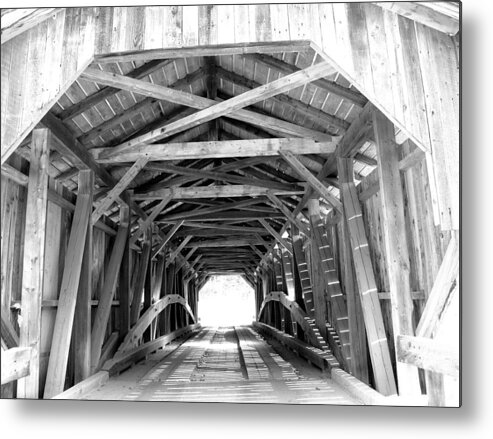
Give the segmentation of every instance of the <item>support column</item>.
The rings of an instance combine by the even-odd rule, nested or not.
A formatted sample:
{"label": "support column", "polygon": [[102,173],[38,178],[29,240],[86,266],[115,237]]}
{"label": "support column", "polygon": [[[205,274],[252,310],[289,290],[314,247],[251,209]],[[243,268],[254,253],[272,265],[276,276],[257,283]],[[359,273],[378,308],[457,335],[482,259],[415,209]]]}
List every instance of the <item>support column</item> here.
{"label": "support column", "polygon": [[[378,171],[383,222],[382,226],[385,244],[387,269],[389,280],[393,332],[395,346],[397,346],[396,340],[399,335],[414,335],[412,315],[413,315],[413,304],[411,296],[410,279],[410,261],[406,238],[406,230],[402,189],[399,166],[398,152],[395,142],[394,126],[381,112],[375,109],[372,114],[374,134],[378,160]],[[418,369],[412,365],[402,363],[396,360],[397,368],[397,376],[399,395],[421,395],[418,373]]]}
{"label": "support column", "polygon": [[359,293],[362,306],[376,387],[379,392],[385,395],[391,395],[397,392],[387,339],[383,320],[368,242],[365,231],[362,212],[353,178],[353,166],[352,159],[338,158],[338,170],[344,214],[344,218],[347,224]]}
{"label": "support column", "polygon": [[119,308],[120,330],[119,338],[122,342],[130,328],[130,309],[131,287],[131,273],[130,269],[131,263],[131,252],[129,244],[129,228],[125,242],[123,254],[121,262],[119,278],[119,294],[120,304]]}
{"label": "support column", "polygon": [[295,256],[300,281],[302,289],[302,294],[307,313],[309,317],[314,319],[315,315],[312,286],[306,258],[303,248],[302,239],[297,228],[294,226],[290,227],[292,232],[293,252]]}
{"label": "support column", "polygon": [[[142,313],[146,312],[152,305],[153,282],[152,269],[152,263],[150,253],[149,258],[147,265],[146,276],[144,286],[144,301]],[[151,341],[151,330],[152,324],[144,331],[143,338],[143,342]]]}
{"label": "support column", "polygon": [[[91,310],[92,288],[93,242],[93,226],[89,220],[87,231],[79,285],[74,320],[73,344],[74,352],[74,385],[85,379],[91,374],[90,366],[91,352]],[[88,177],[87,184],[93,187],[94,183],[94,179],[92,175]]]}
{"label": "support column", "polygon": [[85,244],[89,221],[92,208],[93,194],[93,185],[89,185],[93,180],[93,172],[89,170],[80,170],[79,175],[79,188],[77,199],[67,251],[65,258],[64,268],[55,323],[44,394],[44,398],[50,398],[62,392],[64,388],[75,310]]}
{"label": "support column", "polygon": [[[316,244],[316,240],[312,238],[312,245],[310,247],[311,274],[314,308],[315,322],[325,340],[327,336],[326,334],[327,330],[326,325],[329,321],[327,310],[327,301],[325,287],[324,271],[322,267],[321,257]],[[312,229],[312,237],[313,237],[313,229],[320,219],[320,211],[319,200],[315,198],[311,198],[307,203]]]}
{"label": "support column", "polygon": [[144,239],[144,244],[141,256],[141,258],[134,289],[133,298],[131,306],[130,316],[131,320],[130,319],[131,326],[135,324],[139,317],[144,287],[147,271],[147,266],[149,261],[151,250],[151,243],[149,238],[146,235]]}
{"label": "support column", "polygon": [[17,385],[17,398],[39,398],[39,376],[41,325],[41,308],[44,273],[45,242],[48,193],[48,160],[51,138],[51,133],[46,129],[34,129],[32,137],[26,213],[21,300],[22,300],[21,310],[22,322],[20,326],[20,334],[19,347],[32,347],[32,353],[30,365],[30,374],[26,377],[19,379]]}
{"label": "support column", "polygon": [[111,305],[113,298],[123,255],[128,237],[130,217],[128,206],[121,206],[120,211],[120,224],[117,235],[114,242],[110,259],[105,274],[105,279],[93,325],[91,337],[91,371],[93,372],[97,370],[102,350],[106,330],[111,310]]}
{"label": "support column", "polygon": [[349,336],[351,353],[351,360],[350,365],[351,374],[365,383],[370,384],[367,357],[368,352],[367,347],[364,319],[361,303],[356,284],[353,263],[350,240],[346,222],[341,220],[341,233],[342,237],[341,254],[342,257],[341,264],[343,272],[344,285],[346,296],[348,315]]}

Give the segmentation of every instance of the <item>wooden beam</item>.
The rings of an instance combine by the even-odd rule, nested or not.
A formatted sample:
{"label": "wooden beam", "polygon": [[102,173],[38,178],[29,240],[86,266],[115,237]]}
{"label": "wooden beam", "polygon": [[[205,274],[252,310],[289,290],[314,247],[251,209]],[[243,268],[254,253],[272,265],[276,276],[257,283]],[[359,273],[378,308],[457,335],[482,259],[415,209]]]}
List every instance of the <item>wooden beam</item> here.
{"label": "wooden beam", "polygon": [[[336,153],[328,158],[322,168],[317,175],[317,179],[321,180],[334,173],[337,172],[337,156],[343,157],[355,155],[366,141],[373,136],[371,121],[371,115],[374,107],[369,101],[352,123],[337,145]],[[296,208],[293,214],[297,215],[303,209],[313,193],[311,186],[306,192],[302,199]]]}
{"label": "wooden beam", "polygon": [[256,42],[229,44],[222,44],[204,45],[182,48],[158,49],[131,51],[107,54],[95,55],[95,62],[100,63],[143,61],[153,59],[165,59],[195,57],[221,56],[251,53],[273,53],[296,52],[303,52],[309,50],[311,41],[307,40],[294,41],[290,41],[264,42]]}
{"label": "wooden beam", "polygon": [[[354,157],[366,141],[373,138],[372,123],[372,117],[375,107],[369,102],[368,102],[352,123],[340,141],[337,147],[337,156],[344,157]],[[337,164],[334,160],[329,166],[336,168]]]}
{"label": "wooden beam", "polygon": [[[225,115],[230,118],[243,121],[264,128],[268,127],[292,137],[306,137],[321,141],[331,141],[332,137],[314,130],[310,130],[298,125],[243,109],[231,110],[232,104],[244,104],[241,99],[232,102],[226,101],[213,100],[192,94],[143,81],[93,69],[88,69],[82,74],[86,79],[107,85],[117,87],[135,93],[164,100],[180,105],[205,110],[210,108],[211,116],[218,117]],[[139,136],[138,139],[133,139],[118,146],[119,149],[124,149],[149,140],[151,138],[155,141],[169,136],[177,132],[182,131],[186,128],[180,129],[183,125],[175,123],[164,125],[146,134],[145,137]],[[220,103],[221,107],[212,109]],[[196,119],[189,119],[190,123]],[[207,121],[203,119],[201,123]]]}
{"label": "wooden beam", "polygon": [[19,336],[13,326],[5,312],[1,312],[1,327],[0,331],[2,342],[3,344],[3,341],[8,349],[19,346]]}
{"label": "wooden beam", "polygon": [[[77,138],[82,144],[87,145],[94,139],[115,127],[128,121],[139,114],[145,109],[159,108],[161,101],[155,98],[148,97],[128,108],[124,109],[114,117],[103,122]],[[203,68],[199,69],[178,80],[172,84],[168,85],[171,88],[185,91],[190,90],[190,86],[194,83],[203,79],[205,75]],[[178,112],[177,117],[167,118],[166,124],[170,123],[196,111],[192,109],[188,108]],[[147,130],[147,127],[151,127],[149,131],[153,129],[153,125],[162,126],[163,122],[159,120],[142,129]],[[142,134],[140,128],[135,134],[137,135]],[[104,88],[119,91],[121,89],[114,89],[110,87]]]}
{"label": "wooden beam", "polygon": [[[335,82],[324,79],[320,79],[313,82],[314,85],[332,94],[334,94],[358,106],[362,107],[367,101],[365,97],[358,92],[347,88],[340,85]],[[244,57],[252,60],[256,63],[260,63],[269,68],[284,74],[291,74],[299,70],[299,68],[282,60],[273,57],[266,54],[257,53],[255,54],[245,54]]]}
{"label": "wooden beam", "polygon": [[361,208],[353,179],[352,159],[338,158],[339,177],[344,210],[344,216],[348,229],[358,288],[362,307],[376,387],[379,392],[385,395],[391,395],[397,393],[392,367],[388,343],[385,330],[370,254],[368,241],[366,236]]}
{"label": "wooden beam", "polygon": [[131,327],[137,322],[140,312],[143,294],[145,280],[147,272],[147,266],[149,262],[149,258],[151,251],[151,239],[144,239],[144,244],[141,256],[140,263],[135,284],[131,306],[130,313],[130,323]]}
{"label": "wooden beam", "polygon": [[149,159],[145,156],[144,156],[137,159],[136,161],[113,188],[107,193],[105,197],[97,202],[94,210],[91,216],[91,223],[94,225],[99,219],[108,209],[119,196],[128,186],[147,163]]}
{"label": "wooden beam", "polygon": [[[343,295],[342,290],[334,257],[334,252],[329,241],[329,231],[324,229],[320,216],[320,208],[316,200],[310,200],[308,204],[310,216],[312,235],[312,261],[319,259],[320,267],[320,275],[311,277],[315,279],[322,278],[318,288],[314,282],[314,291],[315,301],[319,301],[320,306],[325,306],[324,310],[329,310],[327,313],[327,320],[335,329],[340,340],[341,351],[339,360],[342,366],[349,370],[351,369],[351,363],[352,359],[347,305]],[[327,308],[327,303],[324,303],[323,297],[316,298],[320,291],[328,293],[328,297],[331,306]],[[317,312],[317,302],[315,307]]]}
{"label": "wooden beam", "polygon": [[[185,221],[183,226],[195,229],[198,231],[193,230],[194,236],[199,230],[204,229],[203,232],[212,231],[210,232],[225,233],[232,231],[239,233],[253,234],[254,233],[265,234],[267,233],[263,227],[243,226],[238,226],[226,224],[215,224],[207,223],[189,222]],[[185,231],[178,232],[176,236],[182,236],[188,234],[187,230],[183,230]]]}
{"label": "wooden beam", "polygon": [[[302,238],[297,228],[292,226],[291,228],[292,246],[294,255],[294,259],[301,286],[301,293],[307,313],[314,322],[315,314],[315,306],[313,296],[312,282],[307,259],[304,251]],[[322,337],[326,338],[326,331],[323,332]]]}
{"label": "wooden beam", "polygon": [[[410,259],[407,245],[403,195],[399,168],[398,151],[395,143],[394,126],[381,112],[375,109],[372,119],[378,160],[378,171],[382,219],[382,228],[386,253],[386,262],[391,298],[391,308],[394,343],[398,335],[414,336],[413,319],[413,304],[411,296],[410,277]],[[398,394],[408,396],[421,394],[417,369],[407,364],[397,362],[397,368]]]}
{"label": "wooden beam", "polygon": [[[73,346],[74,370],[74,385],[88,378],[91,372],[90,364],[91,360],[91,305],[93,280],[92,276],[93,266],[93,228],[90,221],[87,226],[87,230],[79,284],[75,310],[72,342]],[[94,177],[92,171],[86,178],[85,185],[89,187],[94,187]]]}
{"label": "wooden beam", "polygon": [[390,2],[380,3],[374,3],[387,11],[388,10],[407,18],[430,27],[444,33],[451,35],[456,35],[460,28],[459,7],[459,2],[435,2],[438,3],[446,3],[448,8],[435,9],[432,2]]}
{"label": "wooden beam", "polygon": [[150,161],[170,161],[194,159],[275,156],[281,151],[290,152],[294,154],[329,154],[334,152],[335,148],[331,142],[316,142],[310,139],[290,138],[277,138],[273,139],[240,140],[230,141],[215,141],[176,143],[144,145],[139,145],[123,151],[118,148],[93,148],[91,153],[99,164],[132,162],[143,156],[147,156]]}
{"label": "wooden beam", "polygon": [[[286,76],[227,100],[215,104],[198,112],[185,117],[180,120],[143,135],[127,143],[127,147],[135,146],[142,143],[146,143],[165,138],[180,132],[194,127],[209,121],[236,111],[260,101],[264,100],[281,93],[284,93],[331,73],[333,69],[329,64],[323,62],[309,67]],[[110,75],[98,70],[88,69],[82,74],[85,78],[99,82],[98,77],[104,77],[108,81]],[[170,88],[166,88],[171,99],[171,103],[178,99],[184,101],[184,95],[169,93]],[[161,87],[163,93],[165,88]],[[137,88],[136,92],[139,92],[139,88]]]}
{"label": "wooden beam", "polygon": [[3,385],[27,376],[30,374],[30,368],[32,348],[28,347],[17,347],[6,350],[2,349],[1,358],[1,385]]}
{"label": "wooden beam", "polygon": [[[72,134],[63,124],[58,118],[51,113],[47,113],[42,120],[43,125],[50,129],[58,141],[53,143],[54,147],[63,155],[67,157],[78,169],[91,169],[97,177],[103,181],[105,185],[112,187],[117,184],[114,178],[109,174],[107,170],[95,162],[88,150],[74,138]],[[131,200],[126,192],[121,193],[121,199],[131,207],[139,216],[147,218],[147,215]]]}
{"label": "wooden beam", "polygon": [[[212,221],[232,221],[235,223],[240,223],[246,221],[251,221],[255,220],[259,218],[265,219],[266,218],[272,219],[276,218],[280,219],[284,219],[283,215],[279,213],[261,213],[257,212],[237,211],[225,211],[227,212],[211,213],[202,215],[198,217],[193,218],[189,218],[189,222],[199,221],[203,222]],[[158,222],[163,223],[170,223],[172,224],[180,220],[170,220],[164,219]]]}
{"label": "wooden beam", "polygon": [[[412,168],[416,165],[422,162],[426,157],[426,153],[419,147],[415,146],[415,149],[410,153],[400,160],[399,165],[400,172],[404,172]],[[412,143],[409,139],[407,142]]]}
{"label": "wooden beam", "polygon": [[[192,225],[197,228],[197,223],[192,222],[192,218],[202,216],[209,213],[218,213],[220,212],[238,209],[244,209],[263,202],[263,198],[255,198],[240,201],[238,202],[229,202],[218,204],[214,204],[210,207],[199,209],[194,209],[187,211],[174,214],[166,214],[163,219],[167,221],[176,220],[189,219],[188,225]],[[262,212],[271,212],[270,209],[258,207],[253,211]],[[209,226],[204,223],[206,227],[212,228],[215,225]]]}
{"label": "wooden beam", "polygon": [[[7,164],[3,164],[1,169],[2,171],[2,176],[3,176],[17,183],[22,186],[27,187],[28,183],[28,176],[19,171],[11,166]],[[75,209],[75,205],[69,201],[52,189],[48,189],[48,201],[53,203],[57,205],[63,209],[73,212]],[[112,236],[116,236],[116,232],[109,226],[100,221],[93,225],[100,230]]]}
{"label": "wooden beam", "polygon": [[[59,117],[64,122],[77,116],[88,110],[104,100],[109,98],[119,92],[120,88],[108,87],[103,87],[94,93],[83,99],[75,104],[60,112]],[[165,67],[165,66],[174,62],[171,60],[161,59],[159,60],[153,60],[140,66],[126,74],[126,76],[137,79],[141,79],[148,76],[154,72]],[[84,143],[81,138],[82,143]]]}
{"label": "wooden beam", "polygon": [[154,207],[150,215],[145,221],[139,220],[139,227],[130,238],[130,245],[135,244],[139,238],[148,228],[153,222],[160,213],[161,213],[172,198],[170,197],[164,197],[162,201],[158,205]]}
{"label": "wooden beam", "polygon": [[190,242],[184,247],[210,248],[214,248],[233,247],[242,247],[246,246],[248,247],[253,244],[258,244],[258,240],[254,238],[252,239],[233,237],[235,236],[224,239],[208,240],[197,242]]}
{"label": "wooden beam", "polygon": [[[171,263],[179,256],[181,256],[180,252],[187,244],[192,238],[191,234],[188,237],[187,235],[174,251],[171,246],[170,249],[172,250],[166,263],[166,267],[167,266]],[[192,263],[191,267],[192,269],[193,265]]]}
{"label": "wooden beam", "polygon": [[82,169],[79,175],[79,192],[66,254],[59,298],[59,304],[56,316],[44,394],[45,399],[50,398],[64,391],[65,378],[76,303],[86,237],[92,204],[92,196],[93,187],[86,184],[91,178],[91,171]]}
{"label": "wooden beam", "polygon": [[295,156],[292,152],[284,150],[280,150],[279,153],[283,158],[306,182],[335,209],[340,213],[342,212],[342,206],[340,201],[333,195],[327,189],[318,178],[313,175]]}
{"label": "wooden beam", "polygon": [[302,231],[306,236],[310,236],[310,232],[303,222],[296,218],[283,202],[275,195],[271,191],[267,191],[267,195],[274,205],[276,207],[282,212],[291,223],[298,227],[298,229]]}
{"label": "wooden beam", "polygon": [[15,37],[38,25],[47,19],[54,16],[65,9],[63,8],[24,8],[20,9],[16,9],[2,10],[1,25],[1,44],[3,44]]}
{"label": "wooden beam", "polygon": [[[344,120],[310,106],[299,100],[295,99],[288,95],[284,94],[280,94],[272,98],[273,101],[279,103],[282,107],[286,106],[295,111],[298,115],[307,117],[311,120],[324,125],[328,124],[334,127],[346,130],[350,126],[348,122]],[[239,85],[244,88],[250,89],[254,89],[262,85],[255,81],[246,78],[233,72],[227,70],[221,67],[217,67],[217,75],[221,78],[235,85]]]}
{"label": "wooden beam", "polygon": [[[420,290],[416,291],[411,291],[411,298],[414,300],[425,300],[425,296],[424,291]],[[391,298],[391,293],[386,291],[379,291],[378,295],[380,300],[390,300]]]}
{"label": "wooden beam", "polygon": [[433,337],[440,321],[440,319],[453,291],[453,287],[459,273],[459,244],[457,232],[453,232],[452,236],[427,301],[419,322],[416,329],[416,336],[421,337]]}
{"label": "wooden beam", "polygon": [[274,189],[286,190],[293,189],[293,185],[283,183],[273,180],[267,180],[264,178],[253,178],[234,175],[224,172],[220,172],[212,170],[207,170],[191,168],[167,164],[161,164],[155,168],[159,168],[165,172],[175,174],[191,176],[199,178],[209,179],[223,181],[240,184],[247,184]]}
{"label": "wooden beam", "polygon": [[[144,200],[161,199],[167,197],[174,199],[187,199],[210,198],[225,198],[234,197],[257,196],[265,196],[270,189],[263,187],[248,185],[216,185],[214,186],[182,187],[175,187],[167,189],[162,189],[142,194],[135,194],[133,199]],[[302,194],[304,190],[274,190],[275,195],[293,195]]]}
{"label": "wooden beam", "polygon": [[443,374],[456,378],[459,378],[459,352],[453,348],[442,344],[440,342],[428,338],[399,335],[396,339],[396,353],[398,361],[407,364],[411,365],[416,368],[421,368],[431,372]]}
{"label": "wooden beam", "polygon": [[48,159],[51,142],[51,135],[47,129],[37,129],[33,131],[31,148],[29,180],[27,193],[26,220],[24,238],[24,245],[22,283],[21,297],[22,301],[21,313],[25,323],[20,327],[20,347],[31,347],[32,351],[30,375],[18,381],[17,398],[26,398],[39,399],[39,377],[41,322],[41,303],[43,292],[45,245],[48,193]]}
{"label": "wooden beam", "polygon": [[370,384],[369,373],[368,360],[367,337],[365,331],[364,317],[361,302],[356,283],[351,244],[349,236],[347,221],[340,221],[341,237],[339,258],[340,256],[340,265],[343,275],[343,282],[347,305],[349,337],[351,352],[350,371],[352,375],[366,384]]}
{"label": "wooden beam", "polygon": [[152,257],[152,259],[157,259],[155,258],[159,255],[166,245],[175,234],[178,230],[183,224],[185,220],[182,220],[173,225],[173,226],[161,241],[157,249],[153,252]]}
{"label": "wooden beam", "polygon": [[267,231],[283,246],[290,255],[292,255],[292,251],[289,244],[286,241],[282,236],[269,225],[265,219],[260,218],[258,220]]}
{"label": "wooden beam", "polygon": [[91,335],[91,372],[95,373],[99,362],[111,308],[112,301],[114,296],[116,285],[128,235],[130,216],[128,207],[121,205],[120,214],[120,223],[118,233],[113,246],[110,259],[105,271],[104,282],[101,292],[98,307],[94,319]]}
{"label": "wooden beam", "polygon": [[[118,293],[120,299],[119,302],[119,308],[118,315],[120,324],[119,327],[119,342],[123,340],[130,328],[130,316],[131,294],[131,271],[132,255],[131,255],[129,239],[127,239],[125,243],[119,274]],[[112,304],[114,304],[114,300]]]}

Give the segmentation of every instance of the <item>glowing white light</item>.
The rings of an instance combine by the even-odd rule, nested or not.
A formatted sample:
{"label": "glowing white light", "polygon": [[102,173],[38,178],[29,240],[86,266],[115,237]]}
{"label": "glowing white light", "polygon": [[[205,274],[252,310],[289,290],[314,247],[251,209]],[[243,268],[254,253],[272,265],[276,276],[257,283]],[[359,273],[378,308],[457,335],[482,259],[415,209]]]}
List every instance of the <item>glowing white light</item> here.
{"label": "glowing white light", "polygon": [[254,294],[253,290],[244,280],[241,276],[235,275],[217,275],[212,277],[199,292],[198,314],[200,319],[200,323],[204,326],[230,326],[249,325],[254,319],[255,311]]}

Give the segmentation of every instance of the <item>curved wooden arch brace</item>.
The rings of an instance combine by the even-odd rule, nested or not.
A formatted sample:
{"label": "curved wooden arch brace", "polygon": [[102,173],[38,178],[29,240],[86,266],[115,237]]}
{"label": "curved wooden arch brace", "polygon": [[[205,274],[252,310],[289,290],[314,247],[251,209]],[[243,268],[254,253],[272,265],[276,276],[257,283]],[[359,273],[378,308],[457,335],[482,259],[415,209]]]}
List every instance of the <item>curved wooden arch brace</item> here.
{"label": "curved wooden arch brace", "polygon": [[258,315],[258,321],[260,321],[262,314],[267,303],[273,301],[280,302],[284,307],[290,311],[292,317],[301,327],[312,345],[324,351],[331,350],[321,335],[315,324],[314,320],[309,317],[296,302],[290,300],[284,292],[275,291],[268,294],[267,295],[261,305]]}
{"label": "curved wooden arch brace", "polygon": [[172,294],[163,297],[152,305],[139,319],[126,336],[114,357],[115,358],[122,355],[129,350],[136,347],[138,342],[142,337],[144,332],[151,324],[154,319],[171,304],[178,303],[182,305],[188,313],[194,323],[196,321],[192,311],[186,300],[181,296],[176,294]]}

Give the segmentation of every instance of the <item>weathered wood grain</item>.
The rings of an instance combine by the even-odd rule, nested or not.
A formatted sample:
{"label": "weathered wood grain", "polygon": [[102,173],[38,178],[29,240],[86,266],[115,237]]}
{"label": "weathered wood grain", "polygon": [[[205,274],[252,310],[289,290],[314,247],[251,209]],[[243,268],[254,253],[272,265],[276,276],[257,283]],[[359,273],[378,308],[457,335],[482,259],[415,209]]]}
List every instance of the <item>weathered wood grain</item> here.
{"label": "weathered wood grain", "polygon": [[72,332],[76,301],[80,277],[86,237],[92,204],[92,196],[93,186],[89,187],[83,184],[84,179],[93,171],[83,170],[79,173],[80,185],[81,190],[78,196],[71,229],[67,252],[65,256],[64,271],[60,289],[59,302],[53,335],[52,346],[49,359],[44,398],[51,398],[64,390],[65,378],[67,368],[70,343]]}
{"label": "weathered wood grain", "polygon": [[43,293],[45,252],[46,244],[45,240],[47,223],[48,159],[51,143],[51,135],[47,129],[41,129],[33,131],[33,141],[31,149],[30,165],[25,224],[22,284],[22,314],[25,324],[21,326],[19,346],[32,348],[30,370],[30,375],[18,381],[17,394],[19,398],[28,398],[39,399],[40,350],[41,324],[41,302]]}

